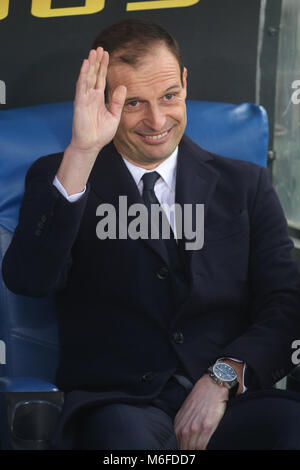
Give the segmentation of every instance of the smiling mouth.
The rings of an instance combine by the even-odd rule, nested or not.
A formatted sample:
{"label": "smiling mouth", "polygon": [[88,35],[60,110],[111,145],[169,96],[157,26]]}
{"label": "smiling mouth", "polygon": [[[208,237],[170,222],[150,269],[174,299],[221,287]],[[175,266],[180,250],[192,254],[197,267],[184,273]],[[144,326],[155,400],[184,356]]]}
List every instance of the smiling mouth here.
{"label": "smiling mouth", "polygon": [[168,130],[158,134],[152,135],[143,134],[139,133],[138,134],[144,141],[151,144],[155,144],[162,143],[166,141],[172,129],[172,128]]}
{"label": "smiling mouth", "polygon": [[163,133],[151,136],[149,135],[143,136],[151,140],[156,140],[161,138],[167,135],[168,133],[168,131],[166,131]]}

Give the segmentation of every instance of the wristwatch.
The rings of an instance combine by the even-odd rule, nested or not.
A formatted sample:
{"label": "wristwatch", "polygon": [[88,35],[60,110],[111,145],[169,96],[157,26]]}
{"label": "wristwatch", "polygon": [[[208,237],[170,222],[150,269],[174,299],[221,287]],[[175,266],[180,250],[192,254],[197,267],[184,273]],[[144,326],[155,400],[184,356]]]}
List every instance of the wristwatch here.
{"label": "wristwatch", "polygon": [[237,374],[233,367],[224,362],[218,361],[207,369],[210,376],[218,385],[227,387],[229,390],[229,398],[233,398],[236,394],[238,389],[239,383],[237,379]]}

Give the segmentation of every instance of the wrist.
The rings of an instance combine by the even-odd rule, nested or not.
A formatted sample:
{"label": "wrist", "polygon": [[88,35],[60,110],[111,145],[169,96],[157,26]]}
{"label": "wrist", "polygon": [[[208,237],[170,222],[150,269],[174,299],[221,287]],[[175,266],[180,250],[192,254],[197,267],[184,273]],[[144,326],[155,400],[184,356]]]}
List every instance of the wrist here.
{"label": "wrist", "polygon": [[89,153],[85,153],[69,145],[66,149],[56,176],[67,192],[68,196],[73,194],[82,192],[86,185],[90,174],[98,154],[94,152]]}
{"label": "wrist", "polygon": [[227,387],[219,385],[218,383],[213,380],[210,374],[211,373],[206,373],[205,375],[207,379],[207,382],[211,389],[215,391],[220,397],[222,399],[226,401],[228,400],[229,396],[229,391],[230,391]]}
{"label": "wrist", "polygon": [[96,148],[86,148],[78,147],[75,142],[74,143],[72,139],[70,143],[68,146],[65,151],[65,152],[68,156],[72,154],[72,158],[77,159],[80,163],[80,160],[86,161],[87,160],[94,160],[98,157],[97,156],[102,149],[104,147]]}

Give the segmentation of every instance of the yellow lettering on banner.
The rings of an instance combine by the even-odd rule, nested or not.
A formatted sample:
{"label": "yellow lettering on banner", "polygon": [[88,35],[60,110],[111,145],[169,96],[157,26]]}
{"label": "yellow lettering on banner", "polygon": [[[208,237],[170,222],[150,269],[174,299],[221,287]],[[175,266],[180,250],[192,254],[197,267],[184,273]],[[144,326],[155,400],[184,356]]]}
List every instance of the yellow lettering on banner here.
{"label": "yellow lettering on banner", "polygon": [[130,2],[127,3],[126,10],[129,11],[143,10],[158,9],[166,8],[185,7],[191,6],[196,4],[201,0],[151,0],[153,1]]}
{"label": "yellow lettering on banner", "polygon": [[43,18],[65,16],[80,15],[93,14],[98,12],[102,10],[105,6],[105,0],[85,0],[85,6],[76,7],[58,8],[51,8],[51,0],[32,0],[32,7],[31,11],[32,15],[38,17]]}
{"label": "yellow lettering on banner", "polygon": [[9,6],[9,0],[0,0],[0,21],[8,16]]}

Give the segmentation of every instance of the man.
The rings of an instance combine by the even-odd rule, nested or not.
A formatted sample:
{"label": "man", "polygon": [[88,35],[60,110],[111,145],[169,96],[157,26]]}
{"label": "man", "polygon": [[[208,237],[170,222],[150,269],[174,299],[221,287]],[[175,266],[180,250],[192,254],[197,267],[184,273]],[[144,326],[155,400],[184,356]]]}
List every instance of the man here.
{"label": "man", "polygon": [[[3,276],[9,288],[16,293],[33,296],[55,295],[61,352],[56,384],[66,392],[64,408],[52,448],[107,449],[191,449],[300,448],[297,438],[300,410],[297,394],[271,389],[272,385],[291,371],[291,344],[300,334],[300,284],[298,272],[290,254],[292,244],[288,237],[285,217],[264,169],[252,164],[216,156],[201,149],[185,136],[187,75],[177,44],[169,34],[156,24],[138,20],[127,20],[102,31],[82,66],[76,87],[72,140],[64,153],[38,159],[28,172],[19,223],[3,263]],[[204,244],[201,249],[186,250],[186,239],[177,235],[177,227],[169,216],[171,238],[100,237],[96,227],[108,203],[116,209],[119,234],[125,221],[118,202],[126,195],[127,207],[142,203],[150,209],[156,204],[205,205]]]}

